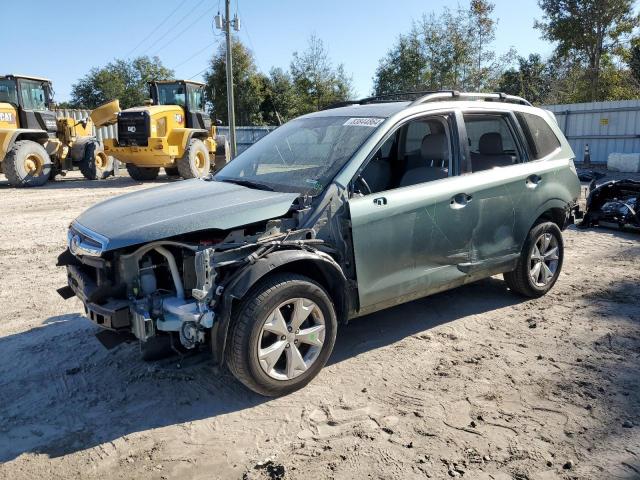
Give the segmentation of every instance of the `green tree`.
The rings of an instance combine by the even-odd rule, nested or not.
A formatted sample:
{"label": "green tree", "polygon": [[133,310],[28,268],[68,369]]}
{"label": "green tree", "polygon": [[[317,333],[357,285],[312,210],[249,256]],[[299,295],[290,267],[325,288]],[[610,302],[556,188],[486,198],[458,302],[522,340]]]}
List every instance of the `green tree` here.
{"label": "green tree", "polygon": [[273,125],[278,125],[287,121],[297,116],[298,104],[290,74],[284,71],[280,68],[272,68],[268,76],[264,76],[263,102],[261,106],[262,115],[266,124]]}
{"label": "green tree", "polygon": [[422,51],[420,42],[414,30],[406,35],[400,35],[395,45],[379,62],[374,78],[374,95],[381,95],[405,91],[415,91],[425,89],[426,82],[425,71],[426,59]]}
{"label": "green tree", "polygon": [[495,56],[495,52],[487,47],[495,40],[495,27],[497,22],[492,16],[495,6],[486,0],[471,0],[469,10],[469,23],[471,40],[474,53],[477,59],[471,73],[471,80],[474,86],[475,90],[480,90],[489,82],[492,75],[491,69]]}
{"label": "green tree", "polygon": [[[259,74],[251,51],[246,48],[237,38],[233,38],[232,43],[234,90],[234,101],[236,120],[237,125],[264,125],[264,121],[261,106],[264,100],[264,77]],[[206,84],[207,98],[213,105],[212,114],[227,126],[228,122],[228,109],[226,79],[226,52],[225,45],[221,44],[216,52],[210,60],[210,67],[204,76]]]}
{"label": "green tree", "polygon": [[588,81],[587,100],[602,100],[601,78],[603,67],[603,60],[619,53],[622,42],[639,24],[638,16],[633,13],[634,0],[539,0],[539,5],[544,12],[542,20],[535,22],[535,27],[541,30],[544,38],[553,42],[557,42],[556,53],[560,58],[577,58],[586,68],[586,77]]}
{"label": "green tree", "polygon": [[152,80],[164,80],[172,78],[174,74],[172,70],[164,67],[158,57],[142,56],[131,60],[117,59],[100,68],[93,68],[76,83],[72,85],[71,100],[70,104],[75,108],[83,108],[92,109],[102,104],[115,99],[119,99],[121,107],[126,108],[142,105],[145,99],[149,98],[148,82]]}
{"label": "green tree", "polygon": [[309,39],[307,50],[301,53],[294,52],[290,67],[290,72],[295,92],[298,100],[297,113],[302,114],[318,110],[333,103],[347,100],[352,94],[351,78],[346,75],[343,65],[334,66],[329,58],[328,53],[321,39],[313,35]]}
{"label": "green tree", "polygon": [[445,8],[440,12],[433,12],[416,22],[408,34],[400,35],[394,46],[380,62],[374,77],[374,94],[380,94],[419,89],[432,90],[448,89],[469,90],[494,89],[506,64],[511,62],[512,52],[497,58],[491,46],[495,37],[495,26],[497,21],[493,16],[494,5],[486,0],[472,0],[467,7],[459,6],[455,9]]}
{"label": "green tree", "polygon": [[633,78],[637,84],[640,84],[640,37],[636,37],[638,38],[633,39],[627,57],[627,61]]}
{"label": "green tree", "polygon": [[550,70],[548,64],[544,62],[539,54],[531,54],[528,58],[522,57],[518,57],[518,69],[512,68],[505,71],[501,76],[498,89],[502,92],[520,96],[535,104],[541,104],[545,102],[549,95],[550,81]]}

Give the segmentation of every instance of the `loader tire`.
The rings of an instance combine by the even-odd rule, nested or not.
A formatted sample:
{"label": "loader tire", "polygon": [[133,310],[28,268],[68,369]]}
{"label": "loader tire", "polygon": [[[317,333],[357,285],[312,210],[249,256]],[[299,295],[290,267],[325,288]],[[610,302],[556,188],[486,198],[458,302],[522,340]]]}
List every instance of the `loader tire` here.
{"label": "loader tire", "polygon": [[44,185],[49,179],[52,169],[52,162],[45,148],[39,143],[29,140],[22,140],[14,143],[12,147],[7,153],[3,162],[3,170],[11,186],[19,187],[31,187]]}
{"label": "loader tire", "polygon": [[98,140],[93,140],[86,143],[83,156],[79,166],[81,172],[86,179],[91,180],[100,180],[105,179],[114,174],[114,158],[105,154],[103,145]]}
{"label": "loader tire", "polygon": [[138,181],[148,181],[155,180],[159,173],[159,167],[139,167],[133,164],[127,163],[126,168],[129,175],[133,180]]}
{"label": "loader tire", "polygon": [[200,178],[209,174],[211,167],[209,153],[207,148],[204,143],[199,139],[191,139],[182,157],[177,160],[177,167],[181,177],[185,179]]}

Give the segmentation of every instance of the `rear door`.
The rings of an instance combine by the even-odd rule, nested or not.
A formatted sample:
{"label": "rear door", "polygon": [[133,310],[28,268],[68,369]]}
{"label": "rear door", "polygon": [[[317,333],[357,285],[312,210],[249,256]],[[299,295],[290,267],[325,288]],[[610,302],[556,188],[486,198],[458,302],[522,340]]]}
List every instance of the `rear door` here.
{"label": "rear door", "polygon": [[477,216],[477,223],[474,225],[470,248],[470,261],[464,267],[467,273],[471,274],[498,268],[502,264],[510,264],[519,252],[519,245],[515,233],[516,213],[525,197],[527,175],[523,167],[527,157],[526,149],[519,134],[518,124],[510,111],[480,109],[480,110],[464,112],[464,133],[469,151],[469,162],[461,167],[462,176],[465,180],[466,190],[472,198]]}

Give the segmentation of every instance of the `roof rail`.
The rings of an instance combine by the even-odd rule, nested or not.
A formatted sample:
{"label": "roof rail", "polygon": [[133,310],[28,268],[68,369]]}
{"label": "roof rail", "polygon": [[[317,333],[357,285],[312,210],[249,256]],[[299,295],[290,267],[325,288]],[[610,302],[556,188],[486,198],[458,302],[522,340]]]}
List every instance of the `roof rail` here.
{"label": "roof rail", "polygon": [[337,102],[321,109],[324,110],[336,108],[353,105],[360,105],[376,103],[386,103],[404,101],[413,101],[431,94],[437,93],[440,91],[408,91],[404,92],[398,92],[367,97],[360,99]]}
{"label": "roof rail", "polygon": [[521,105],[532,106],[532,104],[523,98],[516,96],[506,94],[502,92],[485,93],[473,92],[460,92],[456,90],[441,90],[437,91],[419,91],[399,92],[368,97],[356,100],[350,100],[334,103],[322,109],[324,110],[354,105],[360,105],[376,103],[383,103],[405,101],[411,101],[410,106],[418,105],[429,102],[453,100],[477,100],[520,104]]}
{"label": "roof rail", "polygon": [[448,100],[460,101],[467,100],[478,100],[520,104],[521,105],[532,106],[532,104],[523,98],[518,96],[508,95],[502,92],[483,93],[475,92],[460,92],[453,90],[449,91],[431,92],[413,101],[410,106],[420,105],[421,104],[430,102]]}

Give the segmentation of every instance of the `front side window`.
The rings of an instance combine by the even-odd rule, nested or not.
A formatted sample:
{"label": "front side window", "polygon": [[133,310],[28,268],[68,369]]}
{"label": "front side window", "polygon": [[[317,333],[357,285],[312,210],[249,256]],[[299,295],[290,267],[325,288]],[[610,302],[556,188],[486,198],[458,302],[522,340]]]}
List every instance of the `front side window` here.
{"label": "front side window", "polygon": [[16,105],[18,104],[18,100],[17,89],[15,81],[6,79],[0,79],[0,103],[10,103]]}
{"label": "front side window", "polygon": [[518,112],[516,115],[524,132],[533,159],[540,159],[548,155],[561,146],[558,139],[549,126],[546,120],[539,116],[534,114],[524,113]]}
{"label": "front side window", "polygon": [[204,111],[204,92],[202,88],[195,87],[190,85],[187,86],[188,101],[189,109],[197,111]]}
{"label": "front side window", "polygon": [[47,110],[47,95],[44,83],[30,80],[19,80],[20,95],[22,100],[23,109],[28,110],[36,110],[40,111]]}
{"label": "front side window", "polygon": [[216,174],[215,179],[221,181],[235,182],[280,191],[305,193],[315,195],[321,192],[366,140],[385,119],[379,118],[317,117],[293,119],[261,139],[239,155]]}
{"label": "front side window", "polygon": [[513,165],[522,161],[512,128],[506,116],[499,114],[465,114],[464,117],[470,153],[472,172],[475,172]]}
{"label": "front side window", "polygon": [[446,116],[430,116],[412,120],[398,127],[376,151],[363,170],[355,186],[361,194],[368,194],[423,183],[448,177],[452,158],[451,138],[449,124]]}
{"label": "front side window", "polygon": [[178,105],[184,107],[185,105],[185,89],[184,85],[178,84],[158,84],[158,101],[159,105]]}

